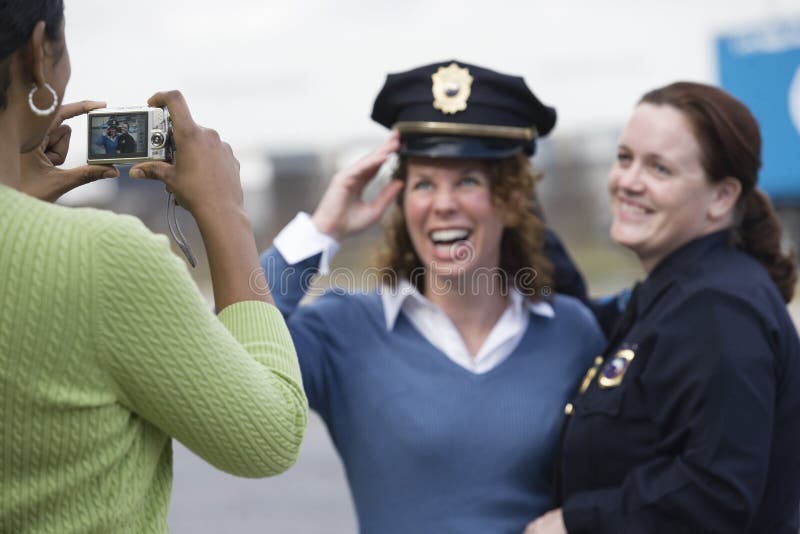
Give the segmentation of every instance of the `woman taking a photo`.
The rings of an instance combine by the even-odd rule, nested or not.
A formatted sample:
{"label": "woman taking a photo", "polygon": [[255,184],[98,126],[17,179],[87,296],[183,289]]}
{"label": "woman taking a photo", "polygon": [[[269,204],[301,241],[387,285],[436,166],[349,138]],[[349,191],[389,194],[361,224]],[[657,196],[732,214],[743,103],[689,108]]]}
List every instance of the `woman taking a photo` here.
{"label": "woman taking a photo", "polygon": [[208,254],[218,316],[214,316],[165,238],[151,233],[136,219],[96,210],[64,208],[21,193],[21,189],[51,200],[81,182],[116,173],[100,166],[62,172],[52,166],[63,160],[70,133],[60,120],[87,110],[95,105],[60,106],[71,71],[64,35],[63,3],[59,0],[11,0],[0,3],[0,300],[4,304],[0,316],[0,531],[11,533],[165,533],[171,483],[171,435],[221,470],[255,478],[282,472],[294,463],[304,432],[307,411],[297,360],[283,320],[266,295],[250,288],[251,274],[261,272],[251,228],[243,208],[236,158],[214,132],[195,125],[180,93],[157,93],[148,104],[169,107],[180,152],[175,164],[143,164],[130,174],[162,179],[197,220]]}
{"label": "woman taking a photo", "polygon": [[641,99],[623,133],[609,183],[613,217],[611,238],[637,254],[648,277],[638,285],[600,361],[587,374],[576,398],[568,405],[560,468],[560,507],[527,526],[526,533],[776,533],[797,534],[800,495],[800,355],[798,335],[784,304],[793,297],[797,273],[793,256],[780,252],[781,229],[769,201],[756,186],[762,158],[758,124],[745,106],[727,93],[711,86],[680,82],[650,92]]}

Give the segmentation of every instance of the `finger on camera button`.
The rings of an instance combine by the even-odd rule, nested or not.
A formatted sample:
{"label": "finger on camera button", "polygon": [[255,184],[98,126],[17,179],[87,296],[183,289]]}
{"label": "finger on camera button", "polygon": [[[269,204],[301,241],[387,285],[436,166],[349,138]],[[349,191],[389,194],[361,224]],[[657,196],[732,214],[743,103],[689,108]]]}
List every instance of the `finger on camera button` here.
{"label": "finger on camera button", "polygon": [[180,91],[172,90],[173,91],[159,92],[148,99],[148,104],[152,106],[161,107],[167,107],[177,136],[197,127],[191,115],[188,105]]}

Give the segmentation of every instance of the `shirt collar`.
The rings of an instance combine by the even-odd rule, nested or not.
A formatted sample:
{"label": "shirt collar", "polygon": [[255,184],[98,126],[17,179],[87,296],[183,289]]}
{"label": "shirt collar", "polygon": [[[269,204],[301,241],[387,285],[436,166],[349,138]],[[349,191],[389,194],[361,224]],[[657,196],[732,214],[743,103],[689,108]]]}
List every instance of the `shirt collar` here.
{"label": "shirt collar", "polygon": [[725,229],[695,239],[677,249],[660,262],[641,285],[636,308],[638,317],[654,302],[658,299],[659,295],[677,279],[686,276],[687,271],[696,267],[699,259],[713,249],[730,246],[732,235],[730,229]]}
{"label": "shirt collar", "polygon": [[[387,331],[393,330],[401,310],[406,306],[415,305],[431,307],[435,306],[427,299],[407,280],[400,280],[396,287],[382,286],[380,290]],[[516,288],[512,288],[509,294],[511,301],[511,305],[521,309],[524,304],[531,313],[547,318],[552,318],[556,315],[551,304],[545,301],[532,302],[527,300]]]}

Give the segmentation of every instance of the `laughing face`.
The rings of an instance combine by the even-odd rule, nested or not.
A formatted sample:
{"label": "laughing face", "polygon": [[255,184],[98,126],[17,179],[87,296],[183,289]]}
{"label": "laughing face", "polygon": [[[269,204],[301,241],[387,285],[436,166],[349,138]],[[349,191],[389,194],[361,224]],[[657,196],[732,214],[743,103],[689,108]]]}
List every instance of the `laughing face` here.
{"label": "laughing face", "polygon": [[613,240],[635,252],[648,273],[668,255],[691,240],[716,230],[716,222],[710,212],[714,203],[716,188],[707,178],[701,164],[701,150],[689,123],[680,111],[669,106],[643,103],[636,108],[622,135],[618,150],[617,160],[610,173],[609,188],[613,219],[610,233]]}
{"label": "laughing face", "polygon": [[448,278],[473,274],[478,268],[495,269],[499,266],[500,246],[504,225],[492,202],[489,173],[485,164],[479,160],[410,158],[407,167],[406,186],[403,195],[403,208],[408,232],[418,256],[428,273],[434,276]]}

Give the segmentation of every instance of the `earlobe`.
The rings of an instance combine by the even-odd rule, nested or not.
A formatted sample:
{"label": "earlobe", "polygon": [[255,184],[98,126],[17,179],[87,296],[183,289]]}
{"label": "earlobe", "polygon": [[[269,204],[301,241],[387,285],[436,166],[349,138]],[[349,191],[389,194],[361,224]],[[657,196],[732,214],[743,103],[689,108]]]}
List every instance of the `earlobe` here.
{"label": "earlobe", "polygon": [[718,220],[732,215],[742,190],[741,182],[737,179],[733,177],[727,177],[715,184],[712,203],[709,209],[709,215],[714,220]]}

